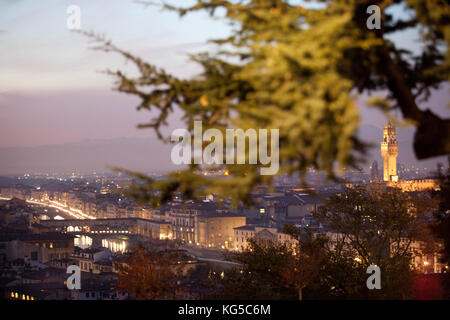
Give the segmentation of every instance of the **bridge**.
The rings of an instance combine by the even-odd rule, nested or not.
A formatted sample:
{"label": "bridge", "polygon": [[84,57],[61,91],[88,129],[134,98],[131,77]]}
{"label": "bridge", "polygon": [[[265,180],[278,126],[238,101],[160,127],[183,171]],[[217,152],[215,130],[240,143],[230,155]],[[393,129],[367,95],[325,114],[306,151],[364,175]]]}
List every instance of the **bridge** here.
{"label": "bridge", "polygon": [[53,230],[51,231],[70,233],[82,234],[103,235],[120,234],[139,235],[147,237],[151,239],[172,239],[172,228],[171,223],[139,218],[115,218],[111,219],[84,219],[62,220],[41,220],[41,224]]}

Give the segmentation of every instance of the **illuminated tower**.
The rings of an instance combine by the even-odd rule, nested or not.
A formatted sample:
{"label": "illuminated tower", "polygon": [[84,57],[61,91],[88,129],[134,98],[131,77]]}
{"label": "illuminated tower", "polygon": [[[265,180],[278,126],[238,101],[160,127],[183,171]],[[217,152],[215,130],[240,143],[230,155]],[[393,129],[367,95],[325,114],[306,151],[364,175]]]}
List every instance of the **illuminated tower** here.
{"label": "illuminated tower", "polygon": [[381,143],[381,155],[383,158],[383,177],[384,181],[398,181],[397,168],[397,161],[396,161],[398,154],[398,146],[396,138],[396,129],[389,123],[383,129],[383,140]]}

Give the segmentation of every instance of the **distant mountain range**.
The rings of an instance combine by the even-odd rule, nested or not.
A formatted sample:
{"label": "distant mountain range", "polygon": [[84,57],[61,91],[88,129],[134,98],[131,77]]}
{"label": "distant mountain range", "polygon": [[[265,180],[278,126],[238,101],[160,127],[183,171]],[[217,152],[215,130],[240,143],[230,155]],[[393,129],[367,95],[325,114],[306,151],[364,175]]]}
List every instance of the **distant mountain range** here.
{"label": "distant mountain range", "polygon": [[[144,172],[165,172],[178,168],[170,160],[171,145],[163,143],[155,138],[119,138],[106,140],[87,140],[77,143],[31,147],[0,148],[0,174],[21,174],[27,172],[46,172],[69,173],[74,171],[82,173],[109,171],[108,168],[116,166]],[[397,136],[399,144],[399,153],[398,162],[405,164],[413,164],[433,169],[439,161],[446,164],[445,157],[436,158],[431,160],[421,161],[416,160],[412,147],[414,129],[397,129]],[[359,128],[358,135],[361,139],[374,145],[369,151],[366,165],[362,168],[367,170],[368,166],[376,159],[380,165],[382,163],[379,148],[383,129],[368,125],[364,125]]]}

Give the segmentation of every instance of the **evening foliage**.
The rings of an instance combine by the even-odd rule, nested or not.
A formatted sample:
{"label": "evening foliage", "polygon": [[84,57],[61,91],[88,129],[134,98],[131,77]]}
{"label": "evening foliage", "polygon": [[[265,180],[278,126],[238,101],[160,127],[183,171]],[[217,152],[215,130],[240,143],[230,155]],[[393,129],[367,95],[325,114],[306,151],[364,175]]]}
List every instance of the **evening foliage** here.
{"label": "evening foliage", "polygon": [[303,289],[309,285],[317,276],[324,259],[324,240],[320,237],[314,239],[311,233],[307,232],[300,237],[299,229],[287,225],[285,232],[289,233],[296,241],[296,245],[269,240],[265,240],[252,238],[248,240],[248,246],[243,251],[229,254],[228,258],[240,264],[239,268],[225,270],[223,277],[216,276],[215,280],[217,287],[215,293],[209,298],[222,299],[303,299]]}
{"label": "evening foliage", "polygon": [[[405,299],[412,298],[416,273],[412,264],[412,258],[419,253],[412,249],[413,241],[424,241],[429,244],[428,253],[436,252],[437,248],[429,232],[428,224],[423,221],[425,215],[433,206],[429,199],[413,198],[397,189],[372,192],[362,189],[349,189],[344,193],[333,197],[321,208],[316,216],[328,232],[312,233],[307,229],[301,231],[294,226],[286,226],[284,232],[293,236],[299,243],[295,248],[281,243],[264,240],[250,239],[248,248],[241,252],[233,253],[230,258],[241,264],[240,268],[224,272],[224,278],[216,277],[217,289],[213,298],[247,299]],[[366,280],[370,275],[365,272],[370,265],[378,265],[381,271],[381,290],[369,290],[366,285]]]}
{"label": "evening foliage", "polygon": [[144,246],[138,246],[119,266],[119,277],[117,283],[118,288],[128,293],[130,297],[139,300],[149,300],[176,299],[181,297],[184,289],[177,284],[182,278],[182,271],[183,265],[176,262],[180,259],[180,254],[176,251],[161,251],[148,248]]}
{"label": "evening foliage", "polygon": [[[322,222],[327,229],[335,233],[329,237],[328,248],[328,258],[324,267],[320,283],[323,289],[332,296],[361,299],[365,298],[376,299],[405,299],[411,296],[411,288],[414,278],[414,268],[412,264],[412,258],[421,253],[416,251],[412,244],[416,241],[422,241],[428,245],[423,249],[427,253],[437,252],[437,244],[431,234],[430,219],[435,208],[435,204],[427,194],[411,196],[396,188],[384,190],[371,191],[361,188],[350,188],[344,193],[331,197],[324,206],[320,207],[317,213],[317,219]],[[382,290],[368,290],[364,283],[368,276],[365,272],[369,265],[377,265],[381,271]]]}

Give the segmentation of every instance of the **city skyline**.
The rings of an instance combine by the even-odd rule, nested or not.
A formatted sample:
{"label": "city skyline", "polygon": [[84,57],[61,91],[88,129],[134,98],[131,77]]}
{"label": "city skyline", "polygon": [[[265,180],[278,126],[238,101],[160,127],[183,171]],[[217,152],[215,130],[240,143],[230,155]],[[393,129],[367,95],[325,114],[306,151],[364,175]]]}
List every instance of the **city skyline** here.
{"label": "city skyline", "polygon": [[[144,172],[151,172],[163,174],[171,170],[176,170],[184,167],[175,165],[170,160],[171,146],[163,143],[155,137],[129,137],[127,138],[97,139],[86,139],[80,142],[31,147],[20,147],[0,148],[5,152],[0,152],[0,175],[18,175],[41,172],[49,173],[68,174],[73,173],[112,172],[112,168],[119,167]],[[414,130],[397,128],[399,144],[399,154],[398,163],[408,168],[418,168],[430,173],[436,172],[438,163],[447,166],[447,158],[441,157],[420,161],[416,160],[411,147]],[[379,148],[379,142],[382,137],[383,129],[367,125],[360,128],[362,140],[372,144],[366,157],[366,163],[361,166],[362,171],[369,172],[371,164],[374,160],[381,164],[383,163]],[[158,150],[159,157],[154,158],[154,150]]]}

